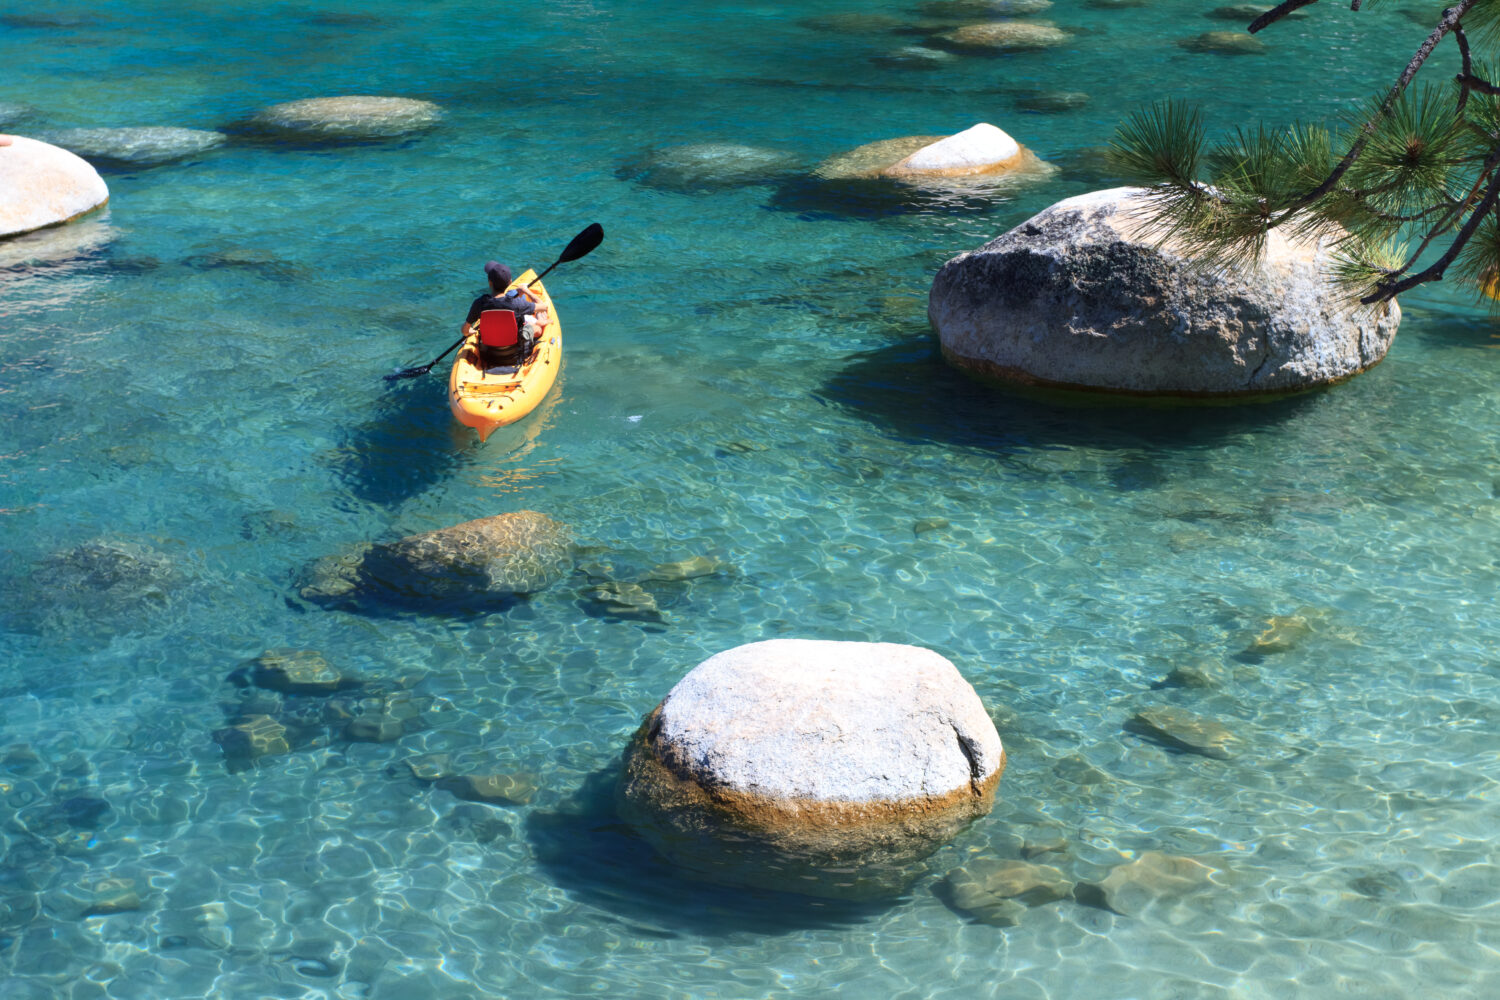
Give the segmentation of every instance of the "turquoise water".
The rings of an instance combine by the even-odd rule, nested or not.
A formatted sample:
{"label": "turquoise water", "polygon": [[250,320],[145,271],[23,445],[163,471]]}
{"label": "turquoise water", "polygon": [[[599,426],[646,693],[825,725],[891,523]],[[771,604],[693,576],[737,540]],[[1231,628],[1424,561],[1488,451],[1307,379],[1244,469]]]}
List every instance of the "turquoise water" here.
{"label": "turquoise water", "polygon": [[[1017,399],[970,383],[942,366],[925,324],[925,291],[937,266],[1061,198],[1113,183],[1091,154],[1123,114],[1163,92],[1201,99],[1214,126],[1330,115],[1386,83],[1425,31],[1391,4],[1360,15],[1325,7],[1269,32],[1270,53],[1239,58],[1186,52],[1173,40],[1228,27],[1185,0],[1115,10],[1059,1],[1046,16],[1076,33],[1063,49],[910,69],[882,58],[920,40],[930,13],[898,3],[385,3],[335,4],[13,3],[0,6],[0,101],[29,108],[9,131],[160,124],[229,131],[225,146],[153,168],[106,166],[108,210],[45,236],[0,243],[0,419],[0,900],[0,996],[11,997],[965,997],[1036,998],[1491,997],[1500,992],[1500,617],[1500,338],[1491,320],[1449,289],[1408,296],[1401,333],[1385,363],[1334,391],[1254,407],[1164,411]],[[777,635],[911,642],[951,657],[990,707],[1011,758],[994,812],[945,849],[904,898],[859,907],[699,885],[680,878],[612,815],[610,782],[627,736],[684,671],[720,649]],[[719,575],[652,587],[661,615],[622,619],[589,602],[581,574],[491,615],[328,612],[297,596],[303,566],[341,548],[522,508],[564,520],[620,581],[695,554],[724,560]],[[378,376],[446,347],[489,258],[542,267],[596,218],[606,244],[548,278],[567,337],[566,370],[541,413],[481,445],[447,415],[441,373],[389,386]],[[991,199],[895,203],[807,183],[690,184],[650,166],[653,149],[725,141],[776,150],[799,169],[876,138],[954,132],[982,119],[1000,125],[1064,171],[1047,183]],[[1125,916],[1067,901],[1032,908],[1009,929],[969,921],[934,892],[947,869],[1059,837],[1067,876],[1090,881],[1147,850],[1193,856],[1217,870],[1209,889]],[[318,699],[246,694],[227,679],[248,658],[275,647],[311,648],[417,711],[396,741],[349,741]],[[445,109],[437,129],[395,141],[345,145],[267,143],[239,127],[258,108],[295,98],[364,93],[423,98]],[[1172,704],[1224,723],[1246,747],[1226,762],[1172,751],[1122,728],[1137,709]],[[539,790],[520,806],[473,804],[414,779],[404,761],[445,752],[462,771],[521,774]],[[249,705],[296,723],[288,751],[236,767],[213,737]],[[1049,114],[1023,108],[1048,89],[1088,92],[1086,107]],[[1173,668],[1205,664],[1223,679],[1210,689],[1161,685]]]}

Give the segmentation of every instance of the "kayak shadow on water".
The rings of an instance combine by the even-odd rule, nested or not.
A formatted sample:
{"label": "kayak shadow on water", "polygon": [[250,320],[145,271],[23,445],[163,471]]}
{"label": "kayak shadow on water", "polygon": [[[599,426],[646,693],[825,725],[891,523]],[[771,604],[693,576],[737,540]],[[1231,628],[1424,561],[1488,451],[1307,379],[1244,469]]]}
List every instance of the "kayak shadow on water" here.
{"label": "kayak shadow on water", "polygon": [[566,369],[561,370],[551,391],[530,415],[515,423],[493,431],[487,444],[480,441],[475,431],[456,422],[446,400],[447,366],[440,366],[423,378],[394,382],[376,401],[373,414],[363,423],[349,425],[331,460],[337,475],[357,500],[381,507],[398,505],[448,481],[455,474],[466,469],[479,470],[482,485],[507,492],[537,473],[518,464],[538,447],[540,436],[552,424],[552,413],[564,393]]}
{"label": "kayak shadow on water", "polygon": [[357,500],[382,507],[400,504],[447,480],[465,461],[465,456],[480,448],[474,433],[455,424],[444,397],[442,377],[434,372],[413,384],[396,383],[376,399],[372,415],[364,422],[346,425],[342,440],[330,459],[337,476]]}
{"label": "kayak shadow on water", "polygon": [[1321,393],[1237,403],[1153,402],[1133,398],[1082,393],[1034,391],[987,385],[951,367],[943,360],[935,338],[897,344],[852,356],[846,368],[827,381],[817,396],[823,402],[854,412],[906,439],[1008,454],[1061,446],[1124,450],[1148,447],[1208,447],[1239,435],[1266,429],[1317,406]]}
{"label": "kayak shadow on water", "polygon": [[906,900],[906,896],[872,902],[849,902],[760,889],[725,887],[689,878],[660,854],[615,812],[615,795],[621,767],[617,761],[588,776],[580,788],[551,811],[531,811],[525,823],[526,837],[549,880],[578,900],[614,914],[641,937],[670,938],[680,935],[778,934],[810,929],[850,926],[874,919]]}

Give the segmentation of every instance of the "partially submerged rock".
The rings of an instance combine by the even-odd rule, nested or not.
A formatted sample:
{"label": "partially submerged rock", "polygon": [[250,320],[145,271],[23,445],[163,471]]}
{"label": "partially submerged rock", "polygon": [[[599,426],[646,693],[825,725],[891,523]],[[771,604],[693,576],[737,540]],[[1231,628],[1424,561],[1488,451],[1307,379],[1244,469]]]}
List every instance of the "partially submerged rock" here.
{"label": "partially submerged rock", "polygon": [[906,45],[871,58],[871,62],[882,67],[900,69],[936,69],[955,61],[956,57],[951,53],[922,45]]}
{"label": "partially submerged rock", "polygon": [[1128,916],[1137,914],[1153,904],[1167,902],[1210,888],[1214,869],[1192,858],[1169,855],[1158,851],[1147,851],[1130,863],[1115,867],[1103,880],[1093,883],[1080,883],[1075,890],[1075,898],[1080,902]]}
{"label": "partially submerged rock", "polygon": [[213,733],[214,739],[221,746],[231,766],[248,764],[262,757],[289,754],[292,748],[287,727],[268,715],[259,714],[241,717],[228,726]]}
{"label": "partially submerged rock", "polygon": [[697,555],[680,561],[657,564],[643,579],[670,582],[686,581],[713,575],[724,569],[726,565],[723,561],[711,556]]}
{"label": "partially submerged rock", "polygon": [[110,196],[107,186],[94,168],[83,159],[63,148],[23,136],[6,136],[10,141],[0,147],[0,238],[64,223],[104,205]]}
{"label": "partially submerged rock", "polygon": [[182,573],[173,557],[145,543],[125,538],[100,537],[50,554],[34,565],[30,582],[37,595],[58,606],[112,616],[136,612],[166,604],[171,591],[182,581]]}
{"label": "partially submerged rock", "polygon": [[397,97],[361,95],[304,99],[273,105],[257,113],[252,119],[252,125],[266,131],[317,139],[342,140],[376,139],[401,136],[431,128],[441,120],[442,112],[438,105],[427,101]]}
{"label": "partially submerged rock", "polygon": [[1072,38],[1070,34],[1047,22],[999,21],[966,25],[938,35],[937,40],[958,51],[973,54],[996,54],[1052,48],[1065,44]]}
{"label": "partially submerged rock", "polygon": [[510,773],[483,775],[449,775],[436,779],[436,787],[461,799],[489,804],[520,805],[529,803],[539,789],[534,775]]}
{"label": "partially submerged rock", "polygon": [[654,595],[636,583],[609,580],[584,589],[582,595],[592,611],[606,618],[624,618],[651,621],[661,621],[664,617]]}
{"label": "partially submerged rock", "polygon": [[411,605],[480,604],[543,589],[570,573],[573,565],[571,538],[565,526],[540,512],[520,511],[483,518],[381,544],[359,546],[347,553],[321,558],[310,569],[300,592],[305,599],[336,606],[355,604],[367,599]]}
{"label": "partially submerged rock", "polygon": [[928,0],[917,7],[918,12],[926,16],[935,18],[972,19],[986,17],[1008,17],[1032,15],[1044,12],[1053,6],[1053,0]]}
{"label": "partially submerged rock", "polygon": [[1261,54],[1266,51],[1266,45],[1260,39],[1246,33],[1230,31],[1210,31],[1189,38],[1179,39],[1177,45],[1191,52],[1233,55]]}
{"label": "partially submerged rock", "polygon": [[667,190],[690,191],[770,183],[798,168],[802,161],[796,154],[781,150],[726,142],[684,144],[655,148],[622,168],[621,175],[649,186]]}
{"label": "partially submerged rock", "polygon": [[1313,632],[1312,616],[1305,610],[1293,614],[1272,616],[1265,621],[1264,627],[1251,641],[1242,653],[1257,657],[1291,651]]}
{"label": "partially submerged rock", "polygon": [[223,144],[228,137],[217,131],[161,126],[148,127],[78,128],[48,132],[44,138],[87,159],[139,166],[156,165],[207,151]]}
{"label": "partially submerged rock", "polygon": [[1005,763],[1003,747],[977,695],[947,660],[929,650],[894,644],[773,639],[731,649],[706,660],[681,680],[646,720],[626,751],[620,810],[662,854],[692,874],[725,884],[759,886],[835,898],[871,898],[901,891],[919,873],[919,861],[990,807]]}
{"label": "partially submerged rock", "polygon": [[344,676],[317,651],[294,649],[272,649],[263,653],[249,663],[249,680],[258,687],[283,693],[302,694],[327,694],[359,686],[361,682],[354,678]]}
{"label": "partially submerged rock", "polygon": [[1281,228],[1270,231],[1264,256],[1256,267],[1230,273],[1213,272],[1168,240],[1164,245],[1146,221],[1150,206],[1141,188],[1118,188],[1065,199],[981,247],[948,261],[935,277],[929,298],[929,316],[949,362],[984,378],[1013,383],[1146,395],[1220,397],[1298,392],[1342,381],[1380,362],[1395,335],[1401,311],[1394,302],[1366,308],[1332,285],[1324,273],[1338,240],[1336,231],[1319,238],[1293,240]]}
{"label": "partially submerged rock", "polygon": [[0,101],[0,127],[10,126],[32,115],[32,110],[29,106],[14,102]]}
{"label": "partially submerged rock", "polygon": [[1126,725],[1127,729],[1147,736],[1173,748],[1217,759],[1228,759],[1239,740],[1232,731],[1218,722],[1172,706],[1157,706],[1138,711]]}
{"label": "partially submerged rock", "polygon": [[1025,908],[1069,898],[1075,886],[1055,867],[1012,860],[979,859],[948,873],[939,888],[939,893],[950,906],[973,917],[979,922],[1014,927]]}
{"label": "partially submerged rock", "polygon": [[1044,90],[1017,96],[1015,103],[1019,109],[1044,113],[1058,113],[1082,109],[1090,104],[1091,98],[1089,94],[1079,91]]}

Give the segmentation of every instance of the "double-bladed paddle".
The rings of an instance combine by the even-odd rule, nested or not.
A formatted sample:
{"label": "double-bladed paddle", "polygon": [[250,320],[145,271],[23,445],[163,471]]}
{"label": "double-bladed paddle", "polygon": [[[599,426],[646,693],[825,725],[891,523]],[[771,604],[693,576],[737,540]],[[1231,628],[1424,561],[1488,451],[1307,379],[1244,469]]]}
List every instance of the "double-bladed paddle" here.
{"label": "double-bladed paddle", "polygon": [[[586,255],[599,246],[602,241],[604,234],[602,226],[596,222],[591,224],[573,238],[554,263],[549,266],[540,274],[527,283],[528,288],[560,264],[578,259]],[[440,361],[465,341],[468,337],[462,337],[430,362],[424,365],[404,369],[382,376],[387,381],[414,378],[425,374]]]}

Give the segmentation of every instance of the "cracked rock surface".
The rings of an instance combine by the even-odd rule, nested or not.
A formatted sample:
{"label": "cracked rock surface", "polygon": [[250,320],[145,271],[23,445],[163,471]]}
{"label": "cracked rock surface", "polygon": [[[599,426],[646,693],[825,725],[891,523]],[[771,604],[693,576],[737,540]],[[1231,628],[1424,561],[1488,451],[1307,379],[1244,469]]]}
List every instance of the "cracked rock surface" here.
{"label": "cracked rock surface", "polygon": [[949,362],[985,378],[1024,384],[1148,395],[1222,397],[1304,391],[1344,380],[1380,362],[1394,338],[1402,314],[1396,302],[1362,307],[1324,278],[1338,233],[1292,241],[1281,229],[1271,230],[1262,260],[1247,269],[1217,272],[1194,262],[1169,241],[1161,246],[1144,221],[1142,189],[1116,188],[1063,200],[981,247],[950,260],[939,270],[929,296],[929,316]]}
{"label": "cracked rock surface", "polygon": [[816,895],[857,898],[897,891],[916,874],[910,867],[991,807],[1005,761],[1001,740],[976,693],[947,659],[929,650],[900,644],[781,639],[740,646],[713,656],[688,673],[649,716],[627,750],[620,809],[665,856],[716,881],[780,888]]}

